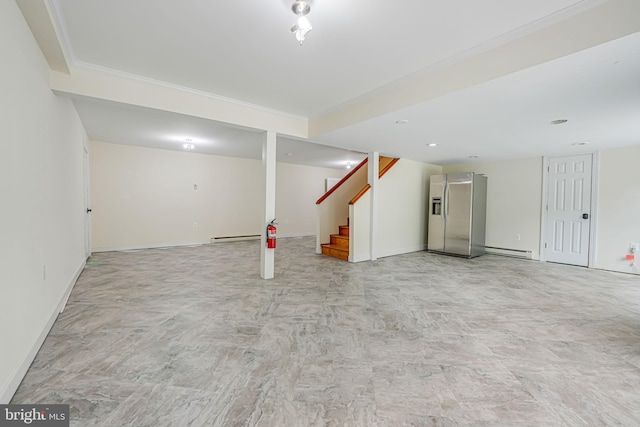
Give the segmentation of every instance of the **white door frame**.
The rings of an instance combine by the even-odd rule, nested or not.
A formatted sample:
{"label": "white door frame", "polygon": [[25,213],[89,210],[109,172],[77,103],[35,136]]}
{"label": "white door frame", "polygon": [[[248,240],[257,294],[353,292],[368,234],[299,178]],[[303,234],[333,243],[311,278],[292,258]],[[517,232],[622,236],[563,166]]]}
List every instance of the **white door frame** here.
{"label": "white door frame", "polygon": [[[591,153],[584,153],[579,155],[591,154],[592,158],[591,191],[591,205],[590,224],[589,247],[588,268],[593,268],[595,264],[597,245],[597,226],[598,186],[599,164],[599,152],[593,152]],[[540,238],[540,261],[546,261],[545,242],[547,223],[548,187],[549,166],[551,157],[547,156],[543,156],[542,189],[541,217]],[[568,156],[552,156],[555,157],[570,157]]]}
{"label": "white door frame", "polygon": [[83,187],[84,205],[85,211],[83,215],[84,219],[84,228],[85,234],[84,238],[85,250],[85,255],[87,259],[92,255],[91,238],[91,213],[87,210],[91,209],[90,192],[90,174],[89,151],[87,146],[87,142],[85,139],[83,146]]}

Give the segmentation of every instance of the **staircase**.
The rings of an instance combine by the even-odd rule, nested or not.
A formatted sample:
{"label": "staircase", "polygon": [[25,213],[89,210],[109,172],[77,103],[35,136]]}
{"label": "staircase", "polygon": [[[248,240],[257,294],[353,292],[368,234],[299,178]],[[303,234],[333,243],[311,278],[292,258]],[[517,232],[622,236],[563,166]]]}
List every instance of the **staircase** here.
{"label": "staircase", "polygon": [[322,254],[330,256],[348,261],[349,249],[349,225],[339,225],[339,234],[334,234],[330,235],[330,243],[321,245],[322,249]]}
{"label": "staircase", "polygon": [[[338,200],[345,205],[353,205],[370,189],[370,185],[366,181],[366,168],[359,172],[358,171],[368,163],[368,158],[365,158],[317,201],[315,205],[324,206],[329,206],[333,209],[343,209],[343,205],[337,204],[331,200]],[[317,251],[322,254],[349,261],[349,219],[347,216],[347,225],[341,225],[336,221],[329,227],[325,227],[324,231],[318,231]],[[397,163],[401,159],[381,156],[379,158],[379,170],[378,177],[380,178]],[[339,234],[330,234],[330,243],[321,243],[320,236],[323,235],[325,239],[330,229],[337,226],[339,227]],[[346,182],[365,182],[364,187],[343,186]],[[322,204],[335,192],[339,194],[338,199],[333,198],[329,200],[330,204]],[[339,193],[344,188],[348,188],[348,192]],[[319,230],[323,227],[319,218]],[[355,193],[348,193],[353,190],[356,192],[355,196],[350,196]],[[345,194],[352,198],[345,199]],[[355,177],[356,181],[350,180]],[[357,172],[360,175],[354,176]],[[357,187],[361,189],[357,192]]]}

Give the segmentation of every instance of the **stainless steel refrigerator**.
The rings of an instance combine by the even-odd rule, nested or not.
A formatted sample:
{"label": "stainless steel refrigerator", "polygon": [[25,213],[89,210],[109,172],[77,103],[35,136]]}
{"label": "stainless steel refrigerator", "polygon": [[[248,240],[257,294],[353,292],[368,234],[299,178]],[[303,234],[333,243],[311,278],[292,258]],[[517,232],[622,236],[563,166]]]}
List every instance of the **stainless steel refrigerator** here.
{"label": "stainless steel refrigerator", "polygon": [[430,176],[430,205],[428,229],[428,251],[461,256],[471,258],[485,254],[486,193],[487,189],[487,177],[471,172]]}

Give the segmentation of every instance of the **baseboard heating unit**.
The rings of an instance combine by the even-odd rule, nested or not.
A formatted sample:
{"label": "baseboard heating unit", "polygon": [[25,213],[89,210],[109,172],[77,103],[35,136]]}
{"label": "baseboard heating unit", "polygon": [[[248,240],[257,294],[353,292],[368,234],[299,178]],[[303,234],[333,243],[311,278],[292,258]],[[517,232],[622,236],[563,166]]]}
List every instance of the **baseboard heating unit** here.
{"label": "baseboard heating unit", "polygon": [[508,256],[513,257],[528,259],[533,259],[532,251],[528,250],[524,250],[504,248],[500,248],[496,247],[486,246],[486,253],[496,255]]}
{"label": "baseboard heating unit", "polygon": [[211,243],[235,242],[237,241],[258,240],[259,240],[261,236],[259,235],[239,235],[237,236],[225,236],[213,237],[210,239]]}

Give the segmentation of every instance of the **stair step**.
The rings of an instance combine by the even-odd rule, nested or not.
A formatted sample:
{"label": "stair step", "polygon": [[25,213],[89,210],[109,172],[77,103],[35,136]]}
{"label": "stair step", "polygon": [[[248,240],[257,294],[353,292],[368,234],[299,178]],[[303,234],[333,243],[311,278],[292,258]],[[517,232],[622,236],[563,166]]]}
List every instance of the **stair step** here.
{"label": "stair step", "polygon": [[349,236],[341,235],[337,234],[334,234],[330,235],[330,245],[335,246],[347,249],[349,248]]}
{"label": "stair step", "polygon": [[348,247],[347,249],[333,245],[329,244],[321,244],[323,255],[326,255],[348,261],[348,253],[349,255]]}
{"label": "stair step", "polygon": [[339,228],[339,235],[345,236],[349,236],[349,226],[340,225]]}

